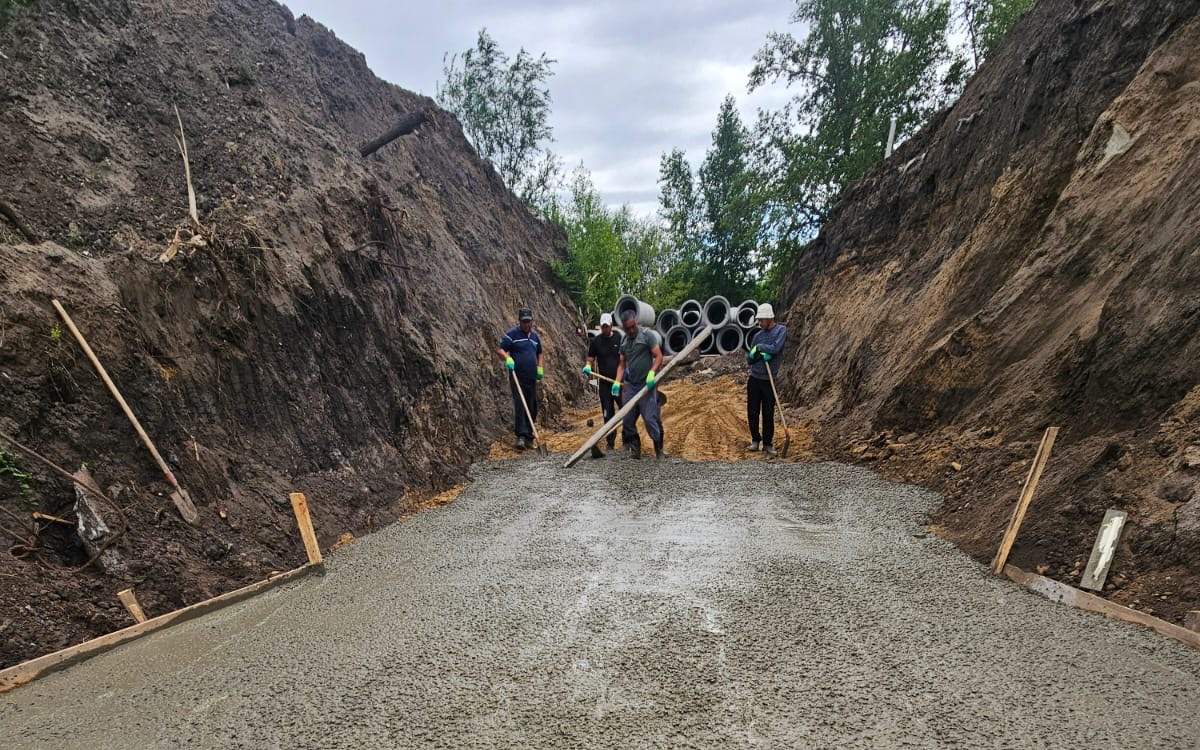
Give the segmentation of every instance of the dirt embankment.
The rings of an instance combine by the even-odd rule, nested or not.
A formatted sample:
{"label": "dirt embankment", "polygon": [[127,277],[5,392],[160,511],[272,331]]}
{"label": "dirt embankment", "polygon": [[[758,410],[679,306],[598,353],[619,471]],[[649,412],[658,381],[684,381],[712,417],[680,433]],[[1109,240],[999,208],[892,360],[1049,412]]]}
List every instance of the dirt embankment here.
{"label": "dirt embankment", "polygon": [[1200,388],[1200,134],[1200,2],[1094,3],[1042,0],[973,79],[962,98],[852,190],[791,273],[784,301],[793,341],[784,391],[824,427],[817,441],[832,453],[876,463],[886,472],[933,485],[949,497],[937,520],[946,534],[981,559],[991,558],[1043,428],[1053,423],[1064,429],[1014,553],[1015,562],[1075,583],[1107,507],[1129,510],[1131,523],[1115,563],[1111,597],[1173,619],[1200,606],[1200,448]]}
{"label": "dirt embankment", "polygon": [[[511,410],[504,378],[488,353],[521,304],[534,307],[549,350],[548,412],[552,415],[581,389],[574,370],[582,355],[565,293],[553,285],[550,263],[562,253],[564,238],[530,214],[470,148],[455,120],[422,97],[376,79],[361,56],[321,26],[268,0],[152,2],[79,0],[39,4],[0,32],[0,195],[32,236],[0,218],[0,427],[74,470],[84,461],[123,507],[130,527],[116,547],[122,570],[67,572],[85,557],[70,528],[51,523],[37,535],[41,550],[13,558],[8,547],[25,542],[32,510],[72,518],[73,490],[22,457],[15,468],[33,474],[24,484],[0,475],[2,518],[0,565],[0,667],[130,623],[113,592],[134,584],[149,615],[162,613],[303,561],[285,492],[307,491],[322,544],[387,521],[406,511],[406,499],[452,485],[502,430]],[[153,463],[49,305],[62,299],[197,503],[201,526],[190,528],[176,515]],[[204,241],[159,262],[174,237],[190,238],[174,105],[186,130]],[[363,160],[356,147],[387,130],[403,114],[424,108],[430,117],[421,129]]]}

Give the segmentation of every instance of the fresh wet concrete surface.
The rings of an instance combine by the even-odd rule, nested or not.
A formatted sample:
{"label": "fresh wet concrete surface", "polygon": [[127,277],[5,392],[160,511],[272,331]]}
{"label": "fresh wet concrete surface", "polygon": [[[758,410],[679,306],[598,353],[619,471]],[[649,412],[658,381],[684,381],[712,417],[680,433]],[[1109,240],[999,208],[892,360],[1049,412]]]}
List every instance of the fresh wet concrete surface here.
{"label": "fresh wet concrete surface", "polygon": [[327,575],[308,578],[197,620],[170,628],[0,696],[0,746],[7,748],[792,747],[1196,748],[1200,743],[1200,654],[1148,631],[1054,604],[1000,579],[919,527],[936,497],[848,466],[700,463],[603,460],[563,470],[558,459],[527,458],[478,466],[474,482],[457,501],[360,540],[329,558]]}

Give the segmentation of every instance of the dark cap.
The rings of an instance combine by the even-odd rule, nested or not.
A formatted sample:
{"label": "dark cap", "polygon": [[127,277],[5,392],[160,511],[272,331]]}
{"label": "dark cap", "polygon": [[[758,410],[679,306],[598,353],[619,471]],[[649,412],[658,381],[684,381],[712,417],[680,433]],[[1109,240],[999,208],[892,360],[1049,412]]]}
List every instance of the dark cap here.
{"label": "dark cap", "polygon": [[520,321],[533,320],[533,313],[531,309],[527,308],[521,308],[518,312],[518,318]]}

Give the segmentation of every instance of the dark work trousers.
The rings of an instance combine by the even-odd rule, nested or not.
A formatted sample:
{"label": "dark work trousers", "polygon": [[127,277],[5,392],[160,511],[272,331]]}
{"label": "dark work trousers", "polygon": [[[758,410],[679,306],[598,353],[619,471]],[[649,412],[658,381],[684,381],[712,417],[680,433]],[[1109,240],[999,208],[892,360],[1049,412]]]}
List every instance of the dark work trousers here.
{"label": "dark work trousers", "polygon": [[[528,419],[512,375],[509,375],[510,387],[512,395],[514,414],[514,432],[517,437],[522,437],[528,440],[533,440],[533,430]],[[521,387],[528,405],[530,415],[536,421],[538,409],[536,382],[536,377],[522,378],[519,374],[516,379],[521,382]]]}
{"label": "dark work trousers", "polygon": [[[639,401],[636,407],[626,414],[623,420],[622,439],[623,445],[627,447],[641,442],[637,431],[637,421],[640,416],[643,420],[648,434],[656,445],[661,444],[663,437],[663,431],[657,394],[650,393]],[[636,386],[626,383],[623,392],[622,404],[626,403],[644,389],[645,385]]]}
{"label": "dark work trousers", "polygon": [[[761,441],[765,446],[773,446],[775,409],[775,399],[769,380],[752,377],[748,377],[747,386],[747,411],[749,428],[752,440],[756,442]],[[760,411],[762,422],[761,433],[759,426]]]}
{"label": "dark work trousers", "polygon": [[[604,423],[606,423],[614,416],[617,409],[617,402],[618,398],[612,395],[609,386],[605,381],[601,381],[599,389],[599,397]],[[608,447],[611,451],[614,448],[617,434],[617,430],[613,429],[606,438]]]}

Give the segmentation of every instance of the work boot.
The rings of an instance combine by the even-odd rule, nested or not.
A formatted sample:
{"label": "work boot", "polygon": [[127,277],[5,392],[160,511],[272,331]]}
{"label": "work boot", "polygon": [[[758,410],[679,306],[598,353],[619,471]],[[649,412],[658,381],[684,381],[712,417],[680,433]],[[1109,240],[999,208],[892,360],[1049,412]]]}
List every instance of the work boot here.
{"label": "work boot", "polygon": [[595,445],[591,449],[591,458],[596,459],[604,458],[605,455],[599,447]]}
{"label": "work boot", "polygon": [[658,441],[654,443],[655,454],[655,458],[659,460],[663,459],[665,455],[664,453],[662,441]]}
{"label": "work boot", "polygon": [[634,442],[630,444],[630,454],[631,458],[636,459],[640,459],[641,455],[640,442]]}
{"label": "work boot", "polygon": [[767,445],[764,450],[765,454],[769,457],[774,457],[777,455],[777,451],[774,449],[773,445]]}
{"label": "work boot", "polygon": [[752,440],[750,444],[747,446],[746,450],[752,452],[757,452],[761,450],[761,441],[756,440]]}
{"label": "work boot", "polygon": [[515,443],[515,448],[518,450],[522,450],[526,449],[527,445],[524,437],[518,436]]}

